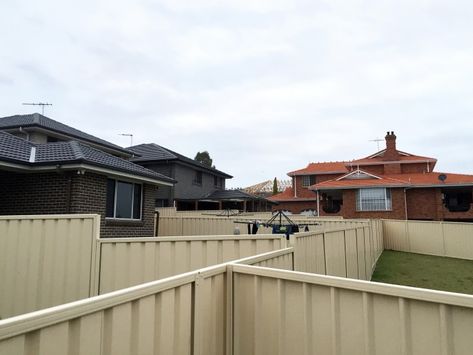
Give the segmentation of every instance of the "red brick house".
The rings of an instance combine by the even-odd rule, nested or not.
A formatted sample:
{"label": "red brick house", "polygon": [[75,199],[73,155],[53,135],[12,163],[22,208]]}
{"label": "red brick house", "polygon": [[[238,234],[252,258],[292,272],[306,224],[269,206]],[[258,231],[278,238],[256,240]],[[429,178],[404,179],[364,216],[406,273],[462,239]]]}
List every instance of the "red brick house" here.
{"label": "red brick house", "polygon": [[437,159],[410,154],[396,149],[396,137],[392,131],[386,135],[386,149],[364,158],[347,162],[310,163],[306,168],[287,173],[293,180],[292,187],[270,198],[279,203],[277,209],[286,210],[297,213],[310,209],[320,216],[342,216],[346,218],[379,218],[462,221],[473,221],[472,197],[473,175],[434,172]]}

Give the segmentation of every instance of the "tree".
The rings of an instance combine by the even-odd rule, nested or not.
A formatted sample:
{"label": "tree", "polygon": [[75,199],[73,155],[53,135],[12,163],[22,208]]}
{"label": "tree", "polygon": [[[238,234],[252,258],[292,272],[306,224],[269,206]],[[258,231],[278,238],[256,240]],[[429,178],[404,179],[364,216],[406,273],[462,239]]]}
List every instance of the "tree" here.
{"label": "tree", "polygon": [[275,177],[273,181],[273,190],[272,195],[274,195],[278,194],[278,185],[276,177]]}
{"label": "tree", "polygon": [[199,162],[209,167],[215,167],[211,165],[213,161],[207,151],[202,151],[204,152],[198,152],[195,157],[194,160]]}

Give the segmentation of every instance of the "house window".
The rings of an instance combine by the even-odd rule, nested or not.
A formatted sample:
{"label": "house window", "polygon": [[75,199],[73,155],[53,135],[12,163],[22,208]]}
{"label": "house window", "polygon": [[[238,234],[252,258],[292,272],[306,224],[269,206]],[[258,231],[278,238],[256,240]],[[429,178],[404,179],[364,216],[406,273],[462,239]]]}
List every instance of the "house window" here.
{"label": "house window", "polygon": [[365,189],[360,189],[357,191],[356,202],[356,211],[388,211],[392,209],[391,193],[390,189],[382,188],[367,188]]}
{"label": "house window", "polygon": [[315,175],[303,175],[302,178],[302,185],[303,187],[307,187],[315,184]]}
{"label": "house window", "polygon": [[218,176],[214,176],[214,187],[218,188],[222,188],[223,186],[223,178],[217,177]]}
{"label": "house window", "polygon": [[202,172],[200,171],[196,171],[195,174],[194,178],[193,183],[198,185],[202,185]]}
{"label": "house window", "polygon": [[111,218],[130,219],[141,220],[142,200],[142,185],[134,183],[127,182],[111,179],[107,179],[107,194],[106,217]]}
{"label": "house window", "polygon": [[464,212],[469,211],[472,201],[472,191],[458,191],[453,190],[449,191],[448,190],[444,192],[444,202],[447,209],[451,212]]}

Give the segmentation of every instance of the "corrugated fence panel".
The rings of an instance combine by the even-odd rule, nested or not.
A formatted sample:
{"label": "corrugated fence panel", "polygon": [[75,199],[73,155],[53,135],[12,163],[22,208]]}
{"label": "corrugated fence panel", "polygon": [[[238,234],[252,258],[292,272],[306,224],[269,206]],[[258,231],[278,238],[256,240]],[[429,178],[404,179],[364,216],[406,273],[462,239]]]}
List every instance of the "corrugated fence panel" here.
{"label": "corrugated fence panel", "polygon": [[[172,354],[217,355],[224,354],[231,342],[232,302],[232,282],[228,278],[233,264],[221,264],[162,280],[140,285],[48,309],[0,321],[0,355],[29,355],[33,354],[54,355],[105,355]],[[260,264],[271,261],[273,266],[291,268],[293,249],[288,248],[250,257],[235,262]]]}
{"label": "corrugated fence panel", "polygon": [[203,354],[216,355],[225,354],[226,346],[227,304],[227,274],[225,266],[222,270],[218,270],[214,272],[200,274],[196,280],[195,295],[195,314],[194,323],[196,326],[194,329],[194,354]]}
{"label": "corrugated fence panel", "polygon": [[295,247],[297,251],[295,257],[295,270],[303,272],[308,272],[322,274],[326,274],[325,261],[325,251],[324,232],[310,232],[297,235],[296,237],[291,237],[295,244]]}
{"label": "corrugated fence panel", "polygon": [[95,280],[95,255],[96,241],[99,231],[99,220],[97,215],[51,215],[47,216],[16,216],[0,217],[0,281],[2,285],[0,289],[0,319],[84,298],[93,295],[96,289]]}
{"label": "corrugated fence panel", "polygon": [[32,354],[45,355],[89,355],[174,354],[191,354],[193,285],[195,277],[191,275],[152,285],[141,285],[132,289],[121,290],[117,292],[80,301],[10,319],[0,323],[0,355],[28,355]]}
{"label": "corrugated fence panel", "polygon": [[258,254],[281,249],[286,247],[286,241],[283,237],[276,235],[260,235],[256,236],[216,236],[194,237],[180,237],[134,238],[100,239],[101,252],[100,265],[100,294],[150,281],[156,280],[209,266]]}
{"label": "corrugated fence panel", "polygon": [[460,258],[464,259],[473,260],[473,224],[469,223],[442,223],[443,235],[444,235],[445,255],[452,257]]}
{"label": "corrugated fence panel", "polygon": [[364,228],[356,228],[355,231],[356,235],[357,247],[358,269],[359,275],[359,279],[364,280],[370,280],[371,276],[367,267],[367,261],[365,244],[364,233]]}
{"label": "corrugated fence panel", "polygon": [[[245,221],[252,222],[256,220],[263,222],[267,221],[270,217],[261,218],[261,216],[255,215],[243,215],[228,217],[217,217],[194,214],[189,215],[160,216],[158,230],[158,236],[182,236],[205,235],[226,235],[233,234],[236,228],[240,229],[240,234],[248,234],[247,224],[233,223],[236,221]],[[319,227],[309,226],[311,230],[323,228],[325,229],[332,228],[341,228],[370,225],[367,220],[361,220],[359,221],[353,220],[318,218],[294,215],[289,217],[296,223],[305,223],[303,222],[319,223]],[[267,234],[272,232],[272,229],[261,225],[257,234]]]}
{"label": "corrugated fence panel", "polygon": [[235,264],[233,271],[234,287],[234,355],[256,354],[318,354],[357,355],[374,354],[378,355],[417,354],[441,355],[450,354],[470,354],[473,347],[473,297],[469,295],[453,294],[428,290],[364,282],[356,280],[265,269]]}
{"label": "corrugated fence panel", "polygon": [[358,279],[359,278],[358,263],[358,257],[357,246],[358,248],[356,229],[345,230],[345,240],[346,268],[347,272],[346,277]]}
{"label": "corrugated fence panel", "polygon": [[409,237],[410,252],[419,253],[423,253],[435,255],[444,255],[443,235],[441,225],[440,223],[409,221],[407,224],[407,233]]}
{"label": "corrugated fence panel", "polygon": [[407,233],[407,221],[383,220],[384,244],[385,249],[391,250],[404,251],[409,251],[409,241]]}
{"label": "corrugated fence panel", "polygon": [[320,230],[312,232],[299,233],[291,237],[291,242],[294,246],[296,251],[295,256],[295,270],[300,271],[321,274],[367,280],[370,279],[382,250],[382,232],[380,232],[380,225],[372,227],[365,224],[355,224],[351,227],[325,230]]}
{"label": "corrugated fence panel", "polygon": [[346,257],[345,250],[344,231],[326,231],[325,234],[325,253],[326,261],[327,275],[346,277]]}
{"label": "corrugated fence panel", "polygon": [[452,257],[473,260],[473,223],[467,223],[446,222],[406,221],[383,220],[384,238],[385,247],[386,249],[442,256]]}

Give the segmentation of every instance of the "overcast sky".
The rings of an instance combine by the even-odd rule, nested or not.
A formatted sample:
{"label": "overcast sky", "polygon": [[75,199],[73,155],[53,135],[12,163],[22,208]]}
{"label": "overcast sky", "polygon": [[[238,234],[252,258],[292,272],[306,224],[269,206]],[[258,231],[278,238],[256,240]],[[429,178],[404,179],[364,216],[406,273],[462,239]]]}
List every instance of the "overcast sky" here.
{"label": "overcast sky", "polygon": [[216,167],[234,176],[226,186],[243,187],[276,177],[287,178],[286,173],[317,161],[349,160],[363,157],[377,151],[374,138],[383,138],[387,130],[396,132],[399,150],[438,158],[437,171],[473,173],[473,1],[379,1],[184,0],[37,1],[2,0],[0,7],[0,116],[41,111],[22,106],[22,102],[51,102],[54,106],[45,109],[47,116],[123,146],[129,146],[129,139],[119,133],[133,133],[134,144],[154,142],[193,158],[197,151],[208,150]]}

